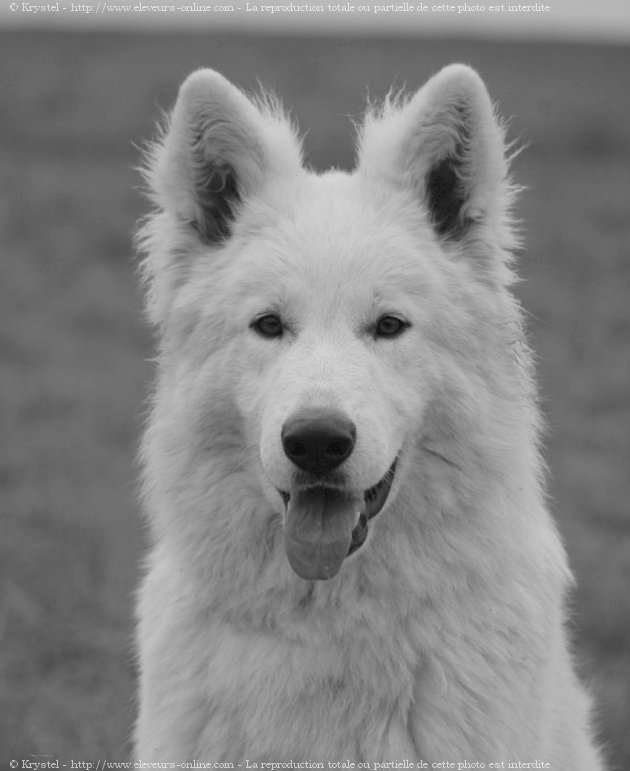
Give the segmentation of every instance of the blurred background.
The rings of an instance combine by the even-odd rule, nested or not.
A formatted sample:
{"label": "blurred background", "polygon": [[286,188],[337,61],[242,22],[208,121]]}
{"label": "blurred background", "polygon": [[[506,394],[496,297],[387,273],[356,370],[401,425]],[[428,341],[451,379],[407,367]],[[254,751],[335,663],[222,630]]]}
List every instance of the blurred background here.
{"label": "blurred background", "polygon": [[473,12],[444,14],[352,13],[249,15],[243,11],[184,14],[91,14],[65,11],[27,12],[21,2],[0,10],[0,389],[0,763],[47,754],[62,761],[125,760],[134,713],[133,594],[145,545],[137,503],[135,453],[151,376],[152,339],[143,319],[131,239],[136,221],[149,208],[140,191],[138,145],[154,133],[155,120],[173,103],[179,83],[193,68],[210,65],[244,88],[256,88],[257,80],[274,88],[303,128],[309,161],[318,168],[353,165],[351,118],[361,115],[367,96],[381,98],[393,83],[415,89],[444,64],[462,60],[478,69],[510,125],[510,137],[528,146],[515,163],[516,180],[528,187],[519,204],[527,241],[519,260],[523,280],[516,290],[530,314],[530,334],[539,359],[539,382],[549,429],[546,445],[552,503],[578,582],[573,601],[572,627],[581,671],[597,698],[600,736],[617,771],[630,770],[630,47],[630,9],[623,1],[589,4],[551,1],[548,13]]}

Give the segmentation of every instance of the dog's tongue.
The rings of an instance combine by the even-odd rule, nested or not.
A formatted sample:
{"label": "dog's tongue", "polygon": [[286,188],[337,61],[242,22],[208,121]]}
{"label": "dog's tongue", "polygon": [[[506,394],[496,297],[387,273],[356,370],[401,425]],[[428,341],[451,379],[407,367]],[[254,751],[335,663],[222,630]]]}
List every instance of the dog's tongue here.
{"label": "dog's tongue", "polygon": [[359,501],[337,490],[322,488],[313,488],[292,493],[287,508],[284,532],[284,543],[287,556],[293,570],[302,578],[308,580],[326,580],[337,574],[344,559],[347,555],[352,541],[352,531],[356,522],[359,505]]}

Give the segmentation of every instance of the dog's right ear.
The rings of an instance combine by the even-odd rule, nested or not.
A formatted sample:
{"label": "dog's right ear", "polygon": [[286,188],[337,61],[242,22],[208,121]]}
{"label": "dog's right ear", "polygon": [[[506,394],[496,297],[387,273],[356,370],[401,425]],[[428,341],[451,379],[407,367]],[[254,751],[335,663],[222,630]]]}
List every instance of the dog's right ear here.
{"label": "dog's right ear", "polygon": [[189,76],[182,86],[163,139],[154,149],[146,174],[152,194],[159,208],[196,230],[201,241],[207,244],[216,244],[228,237],[240,203],[258,191],[270,176],[294,173],[301,164],[301,147],[290,124],[270,99],[262,100],[258,106],[216,71],[202,68]]}

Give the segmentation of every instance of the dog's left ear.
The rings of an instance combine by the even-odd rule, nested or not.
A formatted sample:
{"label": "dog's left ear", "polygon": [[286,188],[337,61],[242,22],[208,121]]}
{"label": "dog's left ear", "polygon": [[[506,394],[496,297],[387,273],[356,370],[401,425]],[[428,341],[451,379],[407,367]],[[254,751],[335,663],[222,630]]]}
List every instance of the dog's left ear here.
{"label": "dog's left ear", "polygon": [[407,102],[400,106],[394,100],[387,103],[381,113],[368,115],[360,137],[358,171],[388,179],[396,187],[410,190],[425,211],[438,237],[452,241],[480,239],[479,226],[490,225],[493,233],[504,233],[504,241],[510,242],[507,212],[511,199],[502,128],[496,117],[486,87],[477,73],[468,66],[456,64],[445,68],[432,78]]}

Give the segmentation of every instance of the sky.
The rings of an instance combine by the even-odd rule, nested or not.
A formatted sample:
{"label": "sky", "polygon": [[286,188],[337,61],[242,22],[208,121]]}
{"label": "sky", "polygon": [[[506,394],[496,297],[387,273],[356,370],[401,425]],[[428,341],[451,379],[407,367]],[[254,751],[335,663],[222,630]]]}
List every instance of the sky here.
{"label": "sky", "polygon": [[188,29],[214,31],[235,31],[272,32],[390,34],[412,35],[425,34],[484,37],[560,39],[630,43],[630,0],[534,0],[478,3],[410,0],[283,0],[51,0],[0,0],[0,29],[38,28],[117,29]]}

